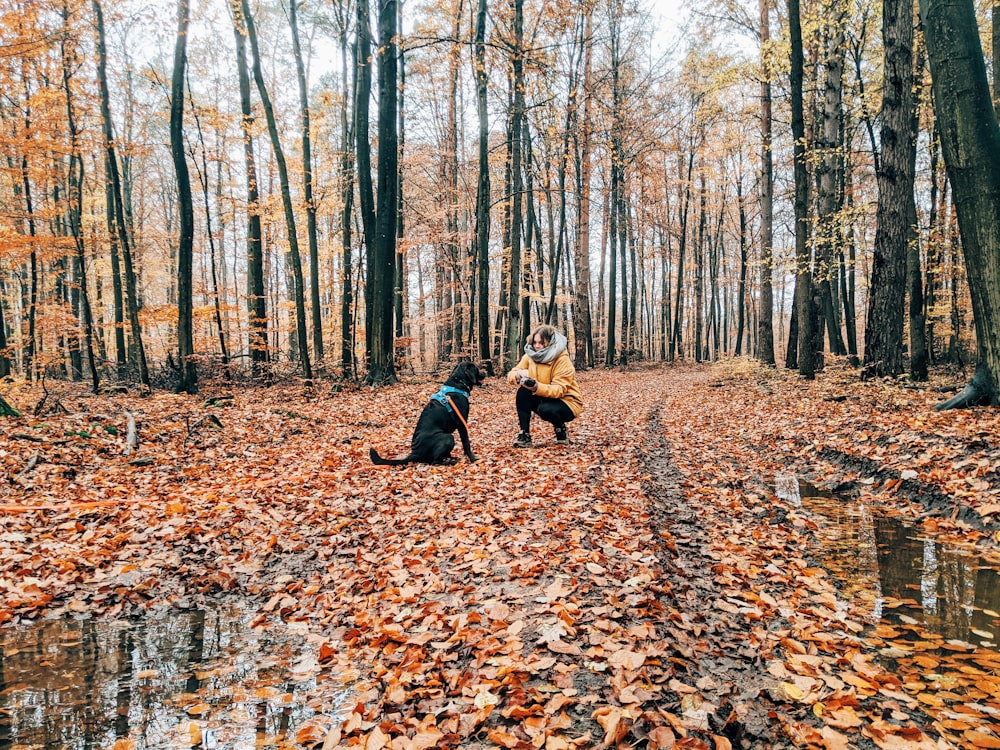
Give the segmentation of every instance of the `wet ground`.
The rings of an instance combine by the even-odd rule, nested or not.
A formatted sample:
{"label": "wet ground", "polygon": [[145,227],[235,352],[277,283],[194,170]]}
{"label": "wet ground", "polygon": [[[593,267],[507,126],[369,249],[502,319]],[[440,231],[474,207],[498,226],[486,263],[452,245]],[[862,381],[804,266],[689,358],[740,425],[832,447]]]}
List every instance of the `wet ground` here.
{"label": "wet ground", "polygon": [[332,674],[320,664],[317,645],[290,627],[252,627],[250,617],[235,610],[177,612],[135,621],[57,620],[0,632],[0,747],[75,749],[127,747],[136,749],[174,747],[235,748],[274,748],[293,735],[295,728],[318,711],[335,712],[345,697],[344,675]]}

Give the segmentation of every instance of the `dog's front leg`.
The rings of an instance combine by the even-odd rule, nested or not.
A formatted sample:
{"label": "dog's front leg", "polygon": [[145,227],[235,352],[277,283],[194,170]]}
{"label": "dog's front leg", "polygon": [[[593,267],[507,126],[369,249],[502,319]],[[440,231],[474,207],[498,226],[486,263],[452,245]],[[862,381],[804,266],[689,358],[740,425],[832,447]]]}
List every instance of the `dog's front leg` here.
{"label": "dog's front leg", "polygon": [[464,452],[470,462],[474,462],[477,461],[477,456],[473,453],[467,428],[464,424],[459,424],[458,431],[462,444]]}

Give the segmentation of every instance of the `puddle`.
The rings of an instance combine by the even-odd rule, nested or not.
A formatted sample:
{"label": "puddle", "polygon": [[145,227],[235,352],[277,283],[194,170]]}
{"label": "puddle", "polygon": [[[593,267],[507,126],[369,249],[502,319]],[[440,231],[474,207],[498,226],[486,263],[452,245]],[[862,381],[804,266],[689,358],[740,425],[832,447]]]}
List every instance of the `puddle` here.
{"label": "puddle", "polygon": [[234,612],[190,611],[138,622],[82,620],[41,621],[32,626],[0,631],[0,747],[88,749],[126,747],[142,750],[147,748],[194,747],[225,749],[271,748],[291,742],[297,726],[320,713],[333,716],[349,697],[348,676],[333,673],[318,662],[319,643],[283,625],[267,629],[251,627],[249,616]]}
{"label": "puddle", "polygon": [[922,536],[920,529],[906,524],[903,520],[883,514],[856,500],[834,496],[792,476],[775,477],[775,490],[779,497],[807,509],[819,523],[818,533],[826,540],[823,565],[844,584],[844,593],[869,621],[921,626],[945,639],[953,639],[995,650],[1000,633],[1000,571],[975,554],[957,547],[941,544]]}

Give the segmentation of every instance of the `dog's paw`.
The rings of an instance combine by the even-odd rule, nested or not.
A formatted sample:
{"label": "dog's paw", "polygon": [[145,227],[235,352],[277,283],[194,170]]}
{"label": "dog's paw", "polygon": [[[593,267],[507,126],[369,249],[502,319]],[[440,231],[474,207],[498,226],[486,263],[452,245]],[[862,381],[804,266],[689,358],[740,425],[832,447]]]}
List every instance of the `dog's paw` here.
{"label": "dog's paw", "polygon": [[470,463],[474,463],[478,461],[479,457],[475,455],[471,455],[467,458],[469,458]]}

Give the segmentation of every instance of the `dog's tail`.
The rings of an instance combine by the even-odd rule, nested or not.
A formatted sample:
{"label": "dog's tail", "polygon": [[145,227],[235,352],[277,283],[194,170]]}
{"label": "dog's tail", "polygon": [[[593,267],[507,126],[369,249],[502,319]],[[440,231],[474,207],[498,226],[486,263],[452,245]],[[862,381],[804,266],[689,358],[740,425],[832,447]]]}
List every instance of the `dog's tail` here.
{"label": "dog's tail", "polygon": [[374,448],[370,448],[369,455],[373,464],[378,465],[386,465],[395,466],[404,465],[411,462],[412,458],[412,454],[406,456],[406,457],[396,459],[382,458]]}

